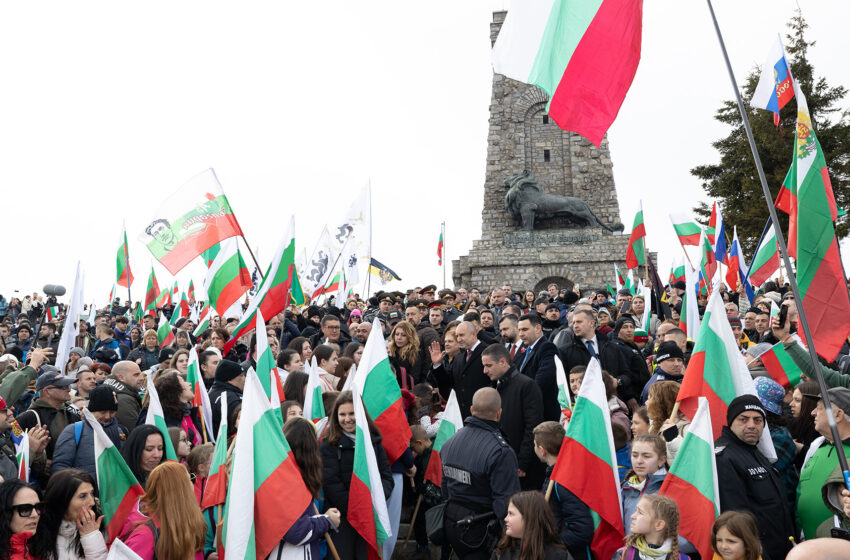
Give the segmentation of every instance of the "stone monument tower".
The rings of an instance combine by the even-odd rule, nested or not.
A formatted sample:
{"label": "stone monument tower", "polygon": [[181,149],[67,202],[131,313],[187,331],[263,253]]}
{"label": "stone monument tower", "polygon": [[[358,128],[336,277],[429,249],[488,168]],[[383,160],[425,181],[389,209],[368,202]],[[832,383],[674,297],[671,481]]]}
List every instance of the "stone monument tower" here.
{"label": "stone monument tower", "polygon": [[[453,279],[456,286],[477,287],[484,291],[508,282],[515,290],[531,288],[538,292],[552,282],[570,289],[576,282],[582,287],[604,287],[607,280],[612,282],[614,263],[623,270],[628,236],[615,233],[622,230],[607,138],[597,147],[580,135],[560,129],[546,114],[547,94],[536,87],[494,73],[490,111],[487,163],[481,239],[474,241],[471,253],[453,262]],[[495,11],[491,28],[491,43],[495,40],[507,13]],[[537,197],[526,201],[525,210],[532,209],[527,217],[518,206],[516,196]],[[530,180],[532,188],[521,188]]]}

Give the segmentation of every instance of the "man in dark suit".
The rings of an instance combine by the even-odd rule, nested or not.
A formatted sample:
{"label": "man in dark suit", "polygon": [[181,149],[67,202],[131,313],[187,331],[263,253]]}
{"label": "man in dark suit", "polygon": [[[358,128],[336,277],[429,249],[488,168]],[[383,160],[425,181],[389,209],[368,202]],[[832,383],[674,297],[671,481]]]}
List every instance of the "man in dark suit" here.
{"label": "man in dark suit", "polygon": [[477,326],[473,322],[464,321],[458,325],[455,332],[458,345],[462,352],[456,356],[447,370],[443,364],[443,353],[440,348],[439,343],[435,342],[429,347],[432,363],[432,372],[436,378],[441,395],[447,399],[452,389],[455,390],[462,417],[465,418],[470,415],[470,409],[474,392],[481,388],[490,386],[490,381],[484,373],[481,359],[481,355],[485,345],[477,339]]}
{"label": "man in dark suit", "polygon": [[538,315],[528,314],[519,319],[517,330],[525,351],[518,371],[534,380],[541,390],[543,397],[543,419],[558,421],[561,410],[557,400],[558,391],[554,358],[558,355],[558,348],[543,336],[542,329],[542,320]]}
{"label": "man in dark suit", "polygon": [[500,343],[494,343],[483,350],[482,359],[484,371],[501,396],[502,402],[502,414],[499,419],[501,428],[506,440],[516,454],[518,463],[518,473],[521,489],[526,490],[539,489],[543,482],[544,472],[542,463],[537,460],[534,449],[534,428],[543,421],[543,397],[539,387],[532,379],[518,372],[510,362],[509,351]]}
{"label": "man in dark suit", "polygon": [[511,314],[503,317],[499,324],[501,339],[502,343],[508,351],[511,365],[518,368],[522,360],[523,355],[522,350],[522,341],[520,340],[517,328],[518,322],[517,316]]}

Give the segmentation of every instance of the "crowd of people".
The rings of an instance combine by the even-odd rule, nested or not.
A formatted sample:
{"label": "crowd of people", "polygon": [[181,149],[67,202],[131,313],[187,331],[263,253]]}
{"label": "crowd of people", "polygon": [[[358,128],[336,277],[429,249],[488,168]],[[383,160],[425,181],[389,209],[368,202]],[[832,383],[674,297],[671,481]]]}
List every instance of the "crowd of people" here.
{"label": "crowd of people", "polygon": [[[353,295],[340,308],[330,303],[293,308],[268,319],[265,333],[255,332],[231,344],[238,317],[213,317],[203,333],[190,317],[173,322],[174,343],[161,348],[157,309],[135,324],[129,302],[116,301],[79,321],[79,333],[65,363],[55,363],[66,308],[62,303],[35,295],[7,301],[0,295],[0,559],[103,559],[109,550],[99,505],[93,429],[80,415],[87,408],[120,453],[145,492],[121,529],[120,539],[144,560],[218,559],[222,551],[220,510],[201,507],[214,451],[206,436],[226,421],[228,441],[237,434],[246,372],[257,365],[257,336],[265,336],[275,357],[286,400],[281,403],[284,434],[314,502],[285,534],[270,558],[332,558],[327,533],[341,559],[368,558],[368,544],[348,520],[349,492],[354,469],[355,421],[353,393],[343,389],[374,327],[382,330],[412,436],[406,451],[390,463],[379,430],[369,419],[369,430],[393,532],[383,545],[383,557],[389,559],[402,539],[398,526],[409,522],[417,553],[465,559],[599,559],[590,551],[597,521],[586,503],[551,477],[570,418],[559,398],[555,360],[558,356],[568,377],[570,400],[576,399],[591,359],[601,364],[619,470],[625,537],[615,559],[700,558],[696,548],[679,534],[680,504],[658,493],[691,423],[674,404],[694,346],[678,323],[685,283],[676,283],[647,300],[625,289],[613,294],[604,289],[579,293],[553,284],[540,293],[504,285],[483,293],[476,288],[438,289],[433,285],[401,292],[379,292],[365,300]],[[737,292],[723,292],[728,320],[758,393],[733,399],[715,448],[721,513],[710,529],[715,559],[850,558],[850,503],[810,356],[796,334],[797,309],[786,286],[768,281],[752,303]],[[850,345],[834,363],[820,365],[843,446],[850,452]],[[464,425],[440,448],[441,483],[426,475],[450,393],[455,393]],[[802,373],[800,384],[787,388],[773,380],[759,357],[781,343]],[[302,417],[311,361],[316,360],[327,421],[315,424]],[[192,348],[211,403],[212,426],[205,426],[186,375]],[[169,433],[146,423],[148,378],[156,388]],[[21,465],[11,437],[22,429],[28,434],[30,482],[20,480]],[[769,430],[778,459],[772,461],[757,447],[763,431]],[[167,437],[179,460],[166,460]],[[46,320],[46,307],[60,309],[56,319]],[[784,307],[782,318],[771,318],[771,306]],[[700,314],[708,301],[700,295]]]}

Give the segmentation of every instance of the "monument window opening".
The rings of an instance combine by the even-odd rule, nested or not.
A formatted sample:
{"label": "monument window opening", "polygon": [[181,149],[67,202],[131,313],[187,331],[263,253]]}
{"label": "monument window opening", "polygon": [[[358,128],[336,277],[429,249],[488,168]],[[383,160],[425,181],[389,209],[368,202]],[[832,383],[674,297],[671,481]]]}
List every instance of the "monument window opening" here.
{"label": "monument window opening", "polygon": [[549,123],[549,119],[548,115],[544,114],[542,117],[542,122],[543,124],[547,124]]}
{"label": "monument window opening", "polygon": [[551,159],[550,150],[546,149],[543,152],[543,158],[544,162],[550,162]]}

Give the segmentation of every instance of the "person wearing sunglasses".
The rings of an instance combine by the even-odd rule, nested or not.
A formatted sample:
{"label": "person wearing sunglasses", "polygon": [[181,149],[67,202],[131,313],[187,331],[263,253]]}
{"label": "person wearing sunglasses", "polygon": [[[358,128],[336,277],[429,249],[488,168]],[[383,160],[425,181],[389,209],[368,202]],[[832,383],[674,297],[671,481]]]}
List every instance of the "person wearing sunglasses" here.
{"label": "person wearing sunglasses", "polygon": [[32,556],[45,560],[106,560],[108,553],[103,533],[99,530],[103,517],[98,511],[95,500],[95,483],[91,474],[79,469],[67,468],[50,477],[44,496],[45,511],[40,520],[35,534],[30,540],[30,549]]}
{"label": "person wearing sunglasses", "polygon": [[46,509],[37,491],[17,478],[0,483],[0,558],[10,558],[10,560],[31,560],[38,557],[33,555],[31,537],[36,532],[41,516]]}

